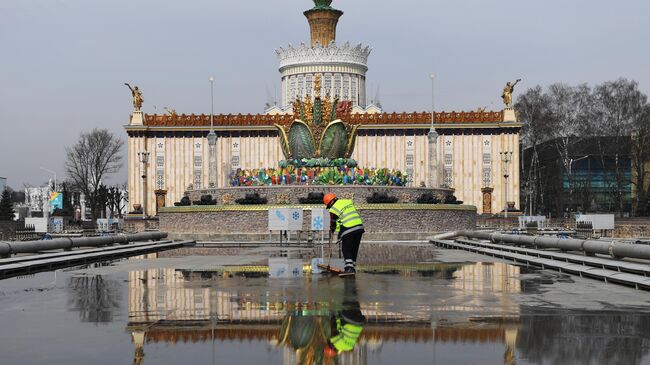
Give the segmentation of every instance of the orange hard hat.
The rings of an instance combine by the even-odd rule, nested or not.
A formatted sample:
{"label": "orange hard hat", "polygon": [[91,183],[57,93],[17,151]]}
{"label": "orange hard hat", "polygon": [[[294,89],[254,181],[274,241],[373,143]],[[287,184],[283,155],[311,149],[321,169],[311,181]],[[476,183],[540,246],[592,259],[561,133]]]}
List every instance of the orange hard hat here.
{"label": "orange hard hat", "polygon": [[339,354],[338,353],[335,348],[333,348],[330,344],[326,345],[324,349],[324,353],[325,357],[330,359],[335,357]]}
{"label": "orange hard hat", "polygon": [[323,199],[323,203],[327,206],[335,199],[336,199],[336,195],[332,193],[329,193],[325,195]]}

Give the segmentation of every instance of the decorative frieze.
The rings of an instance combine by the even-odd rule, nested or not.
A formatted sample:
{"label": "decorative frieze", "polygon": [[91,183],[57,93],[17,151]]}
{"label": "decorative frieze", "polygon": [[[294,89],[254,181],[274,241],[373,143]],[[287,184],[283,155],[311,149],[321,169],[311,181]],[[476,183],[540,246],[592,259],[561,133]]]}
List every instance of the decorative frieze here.
{"label": "decorative frieze", "polygon": [[240,168],[241,168],[241,158],[240,154],[241,148],[241,141],[239,137],[236,137],[231,139],[231,171],[235,171]]}
{"label": "decorative frieze", "polygon": [[199,188],[203,186],[202,182],[203,168],[202,170],[203,162],[203,145],[202,147],[203,141],[201,138],[195,138],[193,143],[194,151],[193,167],[194,175],[194,187]]}
{"label": "decorative frieze", "polygon": [[445,138],[444,147],[444,159],[443,182],[443,187],[449,188],[453,187],[453,145],[452,138]]}
{"label": "decorative frieze", "polygon": [[291,66],[301,65],[328,64],[336,63],[347,64],[355,64],[367,68],[367,62],[371,51],[371,47],[360,44],[352,47],[348,41],[343,45],[338,47],[335,43],[324,46],[317,44],[313,47],[309,47],[304,43],[297,47],[290,45],[286,48],[282,47],[276,50],[279,63],[280,69]]}
{"label": "decorative frieze", "polygon": [[405,158],[406,172],[408,176],[408,181],[407,186],[413,186],[414,173],[415,161],[415,135],[407,135],[406,138]]}
{"label": "decorative frieze", "polygon": [[156,165],[155,164],[156,172],[156,189],[161,190],[165,189],[165,140],[162,138],[156,138],[156,157],[155,161]]}
{"label": "decorative frieze", "polygon": [[482,147],[483,150],[482,155],[482,184],[483,188],[491,186],[491,144],[489,136],[483,136]]}
{"label": "decorative frieze", "polygon": [[[521,125],[517,123],[503,123],[503,112],[439,112],[435,114],[436,128],[444,128],[444,124],[467,124],[469,128],[501,127],[506,128],[515,128],[519,129]],[[351,123],[366,125],[386,125],[421,124],[429,126],[431,122],[431,112],[415,112],[405,113],[352,114],[350,118]],[[277,123],[295,120],[293,115],[240,114],[214,115],[214,126],[230,126],[234,127],[241,126],[272,126]],[[193,114],[189,115],[183,114],[179,115],[146,115],[145,126],[151,127],[210,126],[210,116],[206,114],[197,115]],[[327,77],[324,84],[328,86]],[[480,124],[489,124],[484,127]]]}

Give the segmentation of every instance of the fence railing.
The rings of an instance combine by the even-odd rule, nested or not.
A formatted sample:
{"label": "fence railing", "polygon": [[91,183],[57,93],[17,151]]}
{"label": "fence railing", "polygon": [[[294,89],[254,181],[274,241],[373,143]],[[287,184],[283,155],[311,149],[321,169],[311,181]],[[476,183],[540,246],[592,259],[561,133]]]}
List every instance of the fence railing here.
{"label": "fence railing", "polygon": [[17,241],[24,241],[37,240],[41,238],[41,234],[36,232],[34,225],[23,225],[23,227],[15,229],[14,239]]}
{"label": "fence railing", "polygon": [[[490,229],[507,230],[519,228],[519,222],[518,217],[507,218],[500,217],[496,218],[481,218],[477,219],[477,228]],[[544,228],[553,228],[575,230],[576,228],[576,222],[574,219],[566,218],[559,218],[555,219],[548,219],[545,221]]]}

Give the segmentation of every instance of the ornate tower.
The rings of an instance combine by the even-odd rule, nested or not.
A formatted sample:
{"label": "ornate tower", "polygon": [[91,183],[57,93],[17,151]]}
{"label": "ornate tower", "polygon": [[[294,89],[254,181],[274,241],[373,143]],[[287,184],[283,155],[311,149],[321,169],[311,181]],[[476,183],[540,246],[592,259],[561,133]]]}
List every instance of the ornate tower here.
{"label": "ornate tower", "polygon": [[336,28],[339,18],[343,15],[342,11],[335,9],[330,6],[332,0],[314,0],[315,4],[314,8],[306,11],[304,13],[308,20],[311,32],[311,47],[314,47],[318,43],[323,46],[327,46],[332,42],[336,40]]}
{"label": "ornate tower", "polygon": [[320,95],[325,96],[337,97],[343,101],[350,101],[353,107],[366,108],[366,74],[368,70],[367,63],[371,48],[360,45],[353,46],[348,43],[339,46],[335,44],[337,22],[344,12],[330,7],[332,0],[314,0],[315,6],[304,13],[309,22],[311,33],[311,42],[310,46],[303,44],[297,47],[290,45],[286,48],[276,49],[281,77],[281,101],[280,108],[283,112],[292,113],[292,102],[298,98],[302,100],[307,97],[315,97],[316,76],[320,76],[322,83],[320,87]]}

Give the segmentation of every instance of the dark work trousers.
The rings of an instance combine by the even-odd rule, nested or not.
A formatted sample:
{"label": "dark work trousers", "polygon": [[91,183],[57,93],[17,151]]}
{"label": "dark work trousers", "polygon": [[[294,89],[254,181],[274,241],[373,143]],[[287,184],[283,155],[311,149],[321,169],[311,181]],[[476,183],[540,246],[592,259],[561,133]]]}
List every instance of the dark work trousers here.
{"label": "dark work trousers", "polygon": [[356,283],[356,279],[346,279],[344,283],[344,299],[342,309],[342,318],[345,322],[357,325],[362,325],[365,323],[366,319],[362,313],[360,305],[358,299]]}
{"label": "dark work trousers", "polygon": [[343,321],[343,324],[348,323],[363,326],[366,321],[366,318],[363,314],[358,300],[356,280],[353,278],[344,280],[344,296],[342,304],[341,311],[334,316],[331,317],[333,333],[336,328],[336,316],[340,316]]}
{"label": "dark work trousers", "polygon": [[342,236],[342,249],[343,255],[345,260],[351,260],[356,263],[360,244],[361,240],[364,230],[357,230]]}

